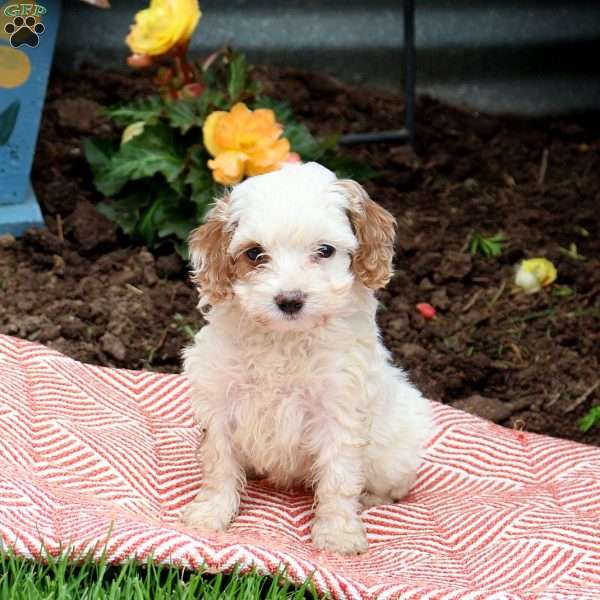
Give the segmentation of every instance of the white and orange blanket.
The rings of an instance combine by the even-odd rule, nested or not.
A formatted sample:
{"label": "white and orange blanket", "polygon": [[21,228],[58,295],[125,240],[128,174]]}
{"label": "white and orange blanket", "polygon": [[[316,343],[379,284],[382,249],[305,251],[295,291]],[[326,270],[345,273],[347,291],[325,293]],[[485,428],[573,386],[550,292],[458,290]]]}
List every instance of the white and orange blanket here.
{"label": "white and orange blanket", "polygon": [[415,487],[407,498],[396,505],[375,507],[363,513],[370,544],[369,553],[359,557],[341,557],[315,550],[309,541],[313,499],[305,492],[282,493],[257,482],[250,483],[241,503],[241,513],[226,534],[203,535],[184,529],[177,516],[203,484],[196,458],[199,431],[193,423],[185,380],[181,376],[110,369],[82,364],[37,344],[0,335],[0,537],[20,555],[37,557],[46,552],[58,554],[68,546],[75,555],[90,550],[105,552],[113,563],[132,557],[156,559],[218,572],[241,566],[269,574],[285,567],[288,577],[299,583],[311,575],[318,590],[334,598],[363,599],[600,599],[600,448],[506,429],[437,403],[434,408],[438,426]]}

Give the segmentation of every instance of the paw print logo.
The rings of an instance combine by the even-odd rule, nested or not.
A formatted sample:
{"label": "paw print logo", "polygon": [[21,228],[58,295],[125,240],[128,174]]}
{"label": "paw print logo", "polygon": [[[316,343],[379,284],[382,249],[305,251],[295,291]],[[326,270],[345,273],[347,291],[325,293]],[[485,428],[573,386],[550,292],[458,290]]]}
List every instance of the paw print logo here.
{"label": "paw print logo", "polygon": [[10,35],[10,43],[12,47],[17,48],[23,45],[27,45],[33,48],[37,47],[39,43],[39,36],[44,33],[45,29],[44,25],[40,22],[36,23],[36,19],[32,16],[28,16],[25,20],[21,16],[16,16],[13,21],[6,24],[4,28],[5,32]]}

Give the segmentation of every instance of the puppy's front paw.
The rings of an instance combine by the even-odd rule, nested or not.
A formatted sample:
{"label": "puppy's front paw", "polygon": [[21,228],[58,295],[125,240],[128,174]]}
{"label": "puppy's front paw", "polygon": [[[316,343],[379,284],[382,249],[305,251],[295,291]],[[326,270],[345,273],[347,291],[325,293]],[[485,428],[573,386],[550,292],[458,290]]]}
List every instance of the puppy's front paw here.
{"label": "puppy's front paw", "polygon": [[235,509],[231,506],[235,504],[235,499],[229,499],[217,494],[210,495],[200,493],[196,499],[186,507],[182,514],[181,520],[188,528],[215,531],[225,531],[229,525],[235,513]]}
{"label": "puppy's front paw", "polygon": [[362,521],[357,515],[351,518],[335,517],[317,517],[314,522],[312,528],[312,539],[314,544],[317,548],[345,555],[358,554],[366,552],[368,548],[368,542]]}

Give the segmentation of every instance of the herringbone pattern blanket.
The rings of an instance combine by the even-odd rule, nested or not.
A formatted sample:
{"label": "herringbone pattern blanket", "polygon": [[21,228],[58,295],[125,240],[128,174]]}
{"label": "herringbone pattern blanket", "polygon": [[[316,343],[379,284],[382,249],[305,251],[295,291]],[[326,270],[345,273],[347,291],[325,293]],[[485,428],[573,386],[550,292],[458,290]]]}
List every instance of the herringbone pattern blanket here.
{"label": "herringbone pattern blanket", "polygon": [[4,542],[24,556],[39,556],[43,546],[54,554],[70,545],[75,554],[92,549],[116,562],[135,555],[219,571],[240,565],[267,573],[283,567],[295,582],[311,576],[319,590],[335,598],[546,599],[600,598],[600,449],[551,438],[505,429],[441,404],[434,407],[438,427],[415,486],[407,499],[395,505],[375,507],[363,513],[370,544],[369,553],[359,557],[341,557],[314,550],[309,539],[313,500],[307,492],[283,493],[256,482],[250,483],[242,501],[240,515],[226,534],[202,535],[185,529],[178,521],[180,511],[195,495],[203,482],[195,455],[199,435],[192,419],[186,382],[179,376],[109,369],[82,364],[39,345],[0,335],[0,534]]}

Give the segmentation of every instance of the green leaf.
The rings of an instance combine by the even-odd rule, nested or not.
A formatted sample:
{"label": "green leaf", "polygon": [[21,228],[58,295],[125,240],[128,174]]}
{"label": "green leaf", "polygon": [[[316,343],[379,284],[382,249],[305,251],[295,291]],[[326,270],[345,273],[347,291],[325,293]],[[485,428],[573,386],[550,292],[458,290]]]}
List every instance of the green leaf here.
{"label": "green leaf", "polygon": [[191,193],[190,198],[196,207],[196,218],[199,223],[219,192],[219,188],[213,179],[212,174],[206,163],[208,159],[206,152],[200,147],[196,147],[191,149],[188,155],[189,170],[185,178],[185,183],[191,187]]}
{"label": "green leaf", "polygon": [[185,211],[175,203],[168,204],[162,203],[155,212],[154,216],[154,220],[157,231],[158,237],[165,238],[173,235],[180,240],[186,241],[191,231],[197,224],[194,219],[185,216]]}
{"label": "green leaf", "polygon": [[110,166],[97,173],[94,184],[103,194],[110,196],[119,192],[127,182],[153,176],[160,172],[179,194],[182,190],[182,183],[176,181],[181,173],[184,166],[183,154],[180,150],[171,130],[166,124],[161,123],[154,126],[147,126],[142,133],[120,147],[118,151],[112,157]]}
{"label": "green leaf", "polygon": [[141,220],[137,223],[137,232],[147,246],[153,246],[157,236],[157,229],[154,222],[154,216],[157,211],[165,200],[164,195],[158,195],[142,216]]}
{"label": "green leaf", "polygon": [[117,149],[116,143],[111,140],[96,138],[84,138],[82,143],[84,154],[93,172],[96,173],[108,168],[110,168],[112,156],[113,156]]}
{"label": "green leaf", "polygon": [[270,97],[262,97],[254,103],[253,108],[267,108],[273,110],[276,116],[277,120],[285,126],[289,122],[293,121],[293,112],[291,108],[287,103],[276,100]]}
{"label": "green leaf", "polygon": [[147,193],[137,192],[127,197],[118,199],[109,203],[105,202],[97,204],[97,210],[102,214],[119,225],[125,234],[133,237],[142,213],[147,208],[150,203],[151,199]]}
{"label": "green leaf", "polygon": [[94,175],[94,186],[102,192],[101,185],[105,179],[110,179],[111,175],[112,158],[117,151],[118,146],[115,141],[96,138],[85,138],[82,143],[84,154]]}
{"label": "green leaf", "polygon": [[[159,242],[159,238],[162,239],[175,237],[179,240],[187,241],[190,231],[197,225],[194,215],[193,206],[174,194],[165,186],[158,194],[140,221],[138,227],[137,232],[146,243],[151,246]],[[176,241],[171,238],[171,242]]]}
{"label": "green leaf", "polygon": [[228,110],[232,104],[227,99],[226,95],[223,91],[216,89],[207,89],[201,96],[195,99],[198,104],[197,109],[198,115],[202,123],[209,114],[215,110]]}
{"label": "green leaf", "polygon": [[245,58],[243,54],[234,54],[229,64],[228,75],[228,92],[231,102],[234,103],[246,89],[247,85],[248,68]]}
{"label": "green leaf", "polygon": [[581,419],[579,423],[579,427],[582,432],[586,432],[590,430],[594,426],[600,425],[600,405],[592,407],[586,415]]}
{"label": "green leaf", "polygon": [[325,151],[325,147],[315,139],[307,127],[301,123],[293,122],[289,122],[284,128],[283,136],[290,142],[291,150],[298,153],[304,161],[317,161],[322,157]]}
{"label": "green leaf", "polygon": [[159,237],[164,238],[174,234],[179,240],[185,241],[188,239],[190,232],[197,225],[188,219],[176,218],[171,219],[158,228],[158,233]]}
{"label": "green leaf", "polygon": [[277,101],[269,97],[262,97],[252,107],[257,108],[268,108],[274,111],[277,119],[284,127],[283,136],[289,139],[292,151],[298,152],[304,161],[318,161],[333,171],[341,178],[351,178],[361,181],[365,181],[374,177],[376,173],[371,167],[337,152],[337,146],[340,134],[333,134],[321,139],[315,138],[307,127],[294,119],[293,112],[290,106],[284,102]]}
{"label": "green leaf", "polygon": [[320,143],[326,152],[336,152],[341,135],[338,133],[335,134],[330,134],[323,138],[320,138]]}
{"label": "green leaf", "polygon": [[[186,263],[189,259],[189,252],[187,243],[187,239],[186,241],[174,241],[173,246],[175,250]],[[193,595],[189,597],[194,597]]]}
{"label": "green leaf", "polygon": [[105,113],[121,125],[127,125],[139,121],[144,121],[148,124],[154,124],[159,120],[164,108],[164,100],[159,96],[149,96],[131,101],[127,103],[105,109]]}
{"label": "green leaf", "polygon": [[192,197],[192,200],[195,206],[195,215],[194,219],[197,224],[202,223],[209,210],[214,203],[216,197],[223,194],[212,190],[211,188],[196,192]]}
{"label": "green leaf", "polygon": [[193,208],[188,206],[186,211],[185,201],[173,193],[166,184],[156,183],[154,194],[138,191],[131,195],[124,198],[120,198],[109,203],[105,202],[98,205],[98,210],[103,214],[118,224],[125,233],[131,237],[141,239],[147,246],[152,247],[156,245],[160,238],[167,238],[174,235],[181,240],[186,240],[190,231],[196,224]]}
{"label": "green leaf", "polygon": [[364,182],[377,176],[377,173],[367,164],[355,160],[348,156],[331,151],[327,151],[319,160],[320,163],[336,173],[337,177],[341,179],[353,179],[360,182]]}
{"label": "green leaf", "polygon": [[197,112],[198,104],[195,99],[179,99],[165,103],[165,115],[172,127],[178,128],[184,135],[192,127],[202,125],[202,119]]}
{"label": "green leaf", "polygon": [[480,253],[487,257],[494,257],[498,256],[502,253],[506,239],[504,235],[500,232],[487,238],[477,231],[472,234],[469,244],[469,252],[473,255]]}
{"label": "green leaf", "polygon": [[0,114],[0,146],[3,146],[7,144],[14,130],[20,109],[20,100],[15,100],[6,107]]}
{"label": "green leaf", "polygon": [[222,92],[221,96],[216,104],[216,108],[228,110],[234,104],[241,100],[249,102],[256,97],[258,85],[249,80],[248,73],[249,69],[243,54],[235,52],[228,48],[223,48],[209,57],[202,65],[202,80],[205,87],[205,91],[200,98],[205,97],[207,92]]}

